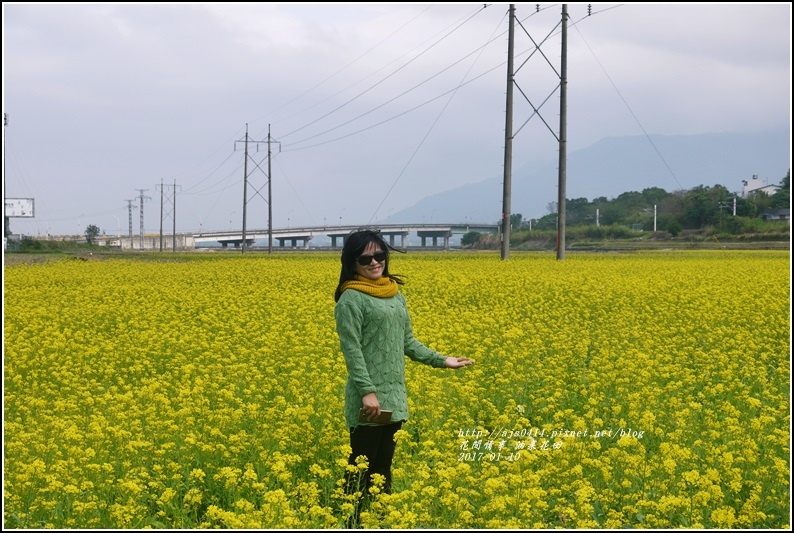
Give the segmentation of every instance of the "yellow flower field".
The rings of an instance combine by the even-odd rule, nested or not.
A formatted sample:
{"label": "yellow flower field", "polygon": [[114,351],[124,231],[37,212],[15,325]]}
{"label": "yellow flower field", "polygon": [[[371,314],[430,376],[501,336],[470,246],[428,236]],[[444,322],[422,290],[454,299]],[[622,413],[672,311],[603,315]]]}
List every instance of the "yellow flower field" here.
{"label": "yellow flower field", "polygon": [[[408,362],[410,419],[397,434],[393,495],[375,493],[362,519],[365,528],[790,528],[790,256],[788,252],[713,252],[571,254],[559,262],[551,254],[514,252],[506,263],[493,253],[394,253],[389,270],[406,276],[405,292],[417,338],[443,354],[475,358],[477,365],[454,372]],[[343,418],[344,363],[335,331],[333,294],[339,275],[338,253],[282,253],[271,255],[198,254],[142,256],[142,260],[70,261],[4,267],[4,528],[341,528],[352,506],[341,491],[349,449]]]}

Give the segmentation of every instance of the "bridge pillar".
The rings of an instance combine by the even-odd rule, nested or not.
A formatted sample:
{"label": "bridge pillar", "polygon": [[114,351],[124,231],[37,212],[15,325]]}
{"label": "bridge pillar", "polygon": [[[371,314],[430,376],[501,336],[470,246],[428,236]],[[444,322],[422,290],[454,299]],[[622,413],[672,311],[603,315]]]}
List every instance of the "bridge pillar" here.
{"label": "bridge pillar", "polygon": [[331,246],[336,249],[337,245],[337,239],[341,240],[339,247],[344,247],[345,238],[349,235],[349,231],[344,233],[327,233],[327,236],[331,238]]}
{"label": "bridge pillar", "polygon": [[[425,239],[427,238],[431,238],[432,240],[432,247],[438,247],[438,240],[439,236],[437,235],[431,235],[433,236],[428,236],[422,237],[423,246],[425,246]],[[448,237],[444,236],[442,236],[444,240],[444,248],[448,248]]]}
{"label": "bridge pillar", "polygon": [[438,238],[443,238],[443,248],[448,251],[450,239],[452,234],[452,230],[423,230],[416,233],[421,239],[422,247],[427,247],[426,240],[428,238],[432,238],[432,247],[438,247]]}
{"label": "bridge pillar", "polygon": [[276,237],[279,242],[279,247],[285,247],[285,243],[288,239],[292,248],[297,248],[297,241],[299,240],[303,241],[303,248],[308,249],[309,247],[310,238],[308,237],[300,238],[302,237]]}
{"label": "bridge pillar", "polygon": [[406,240],[409,233],[407,230],[403,230],[391,231],[385,230],[380,233],[385,239],[388,235],[388,244],[393,247],[395,247],[395,239],[397,235],[401,235],[401,242],[400,247],[405,250],[406,244]]}
{"label": "bridge pillar", "polygon": [[[242,243],[242,239],[236,240],[224,240],[218,241],[223,248],[228,248],[228,244],[233,244],[235,248],[239,248]],[[255,243],[255,239],[246,239],[246,246],[249,247],[253,246]]]}

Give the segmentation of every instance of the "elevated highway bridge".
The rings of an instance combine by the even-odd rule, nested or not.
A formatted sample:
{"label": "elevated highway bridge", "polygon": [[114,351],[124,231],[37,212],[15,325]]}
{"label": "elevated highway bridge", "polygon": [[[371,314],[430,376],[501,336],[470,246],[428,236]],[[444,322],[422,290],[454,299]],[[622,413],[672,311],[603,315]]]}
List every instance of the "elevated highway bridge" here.
{"label": "elevated highway bridge", "polygon": [[[442,247],[448,250],[451,237],[456,234],[464,234],[474,231],[481,233],[497,233],[500,229],[498,224],[457,223],[445,224],[435,223],[431,224],[378,224],[365,226],[368,229],[379,230],[389,244],[396,248],[406,248],[407,236],[413,232],[420,238],[422,247]],[[273,243],[278,242],[278,247],[286,247],[288,242],[292,248],[300,247],[309,248],[310,241],[317,237],[331,238],[331,247],[343,246],[345,237],[355,230],[362,229],[361,225],[335,226],[283,228],[247,230],[245,236],[246,246],[251,246],[258,240],[267,240],[272,233]],[[232,246],[239,247],[243,244],[242,230],[204,232],[193,234],[194,244],[207,243],[219,243],[224,247]]]}

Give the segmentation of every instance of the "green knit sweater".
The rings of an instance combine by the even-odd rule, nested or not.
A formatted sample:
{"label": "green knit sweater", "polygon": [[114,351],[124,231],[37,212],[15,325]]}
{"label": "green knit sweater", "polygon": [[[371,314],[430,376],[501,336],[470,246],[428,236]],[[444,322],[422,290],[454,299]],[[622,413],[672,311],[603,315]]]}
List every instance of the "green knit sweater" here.
{"label": "green knit sweater", "polygon": [[379,298],[349,288],[340,297],[335,307],[336,326],[348,373],[345,394],[345,419],[348,427],[359,425],[358,412],[362,405],[362,396],[375,391],[382,409],[393,410],[392,421],[406,421],[408,417],[408,407],[405,377],[405,355],[416,361],[438,368],[445,368],[445,357],[430,349],[414,338],[404,296],[399,292],[391,298]]}

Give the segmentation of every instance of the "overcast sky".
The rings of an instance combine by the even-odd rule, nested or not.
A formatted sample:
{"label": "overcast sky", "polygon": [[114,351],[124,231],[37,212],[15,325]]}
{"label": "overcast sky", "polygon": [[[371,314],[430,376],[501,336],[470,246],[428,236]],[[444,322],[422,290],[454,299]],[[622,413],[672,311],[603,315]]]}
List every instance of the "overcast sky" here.
{"label": "overcast sky", "polygon": [[[3,85],[5,198],[35,198],[35,219],[11,218],[11,232],[34,235],[82,233],[90,223],[110,234],[128,234],[129,205],[137,206],[143,188],[145,233],[159,232],[161,195],[164,191],[164,227],[171,229],[175,195],[177,231],[222,230],[242,227],[246,123],[249,137],[247,228],[267,228],[267,140],[270,135],[274,227],[370,223],[387,217],[429,195],[503,175],[509,4],[280,4],[276,3],[132,4],[47,4],[3,2]],[[678,135],[791,129],[791,4],[748,4],[591,4],[568,4],[568,154],[606,137],[652,134]],[[513,169],[530,162],[556,158],[559,126],[560,21],[562,4],[519,4],[516,11]],[[139,210],[133,210],[133,234],[140,232]]]}

